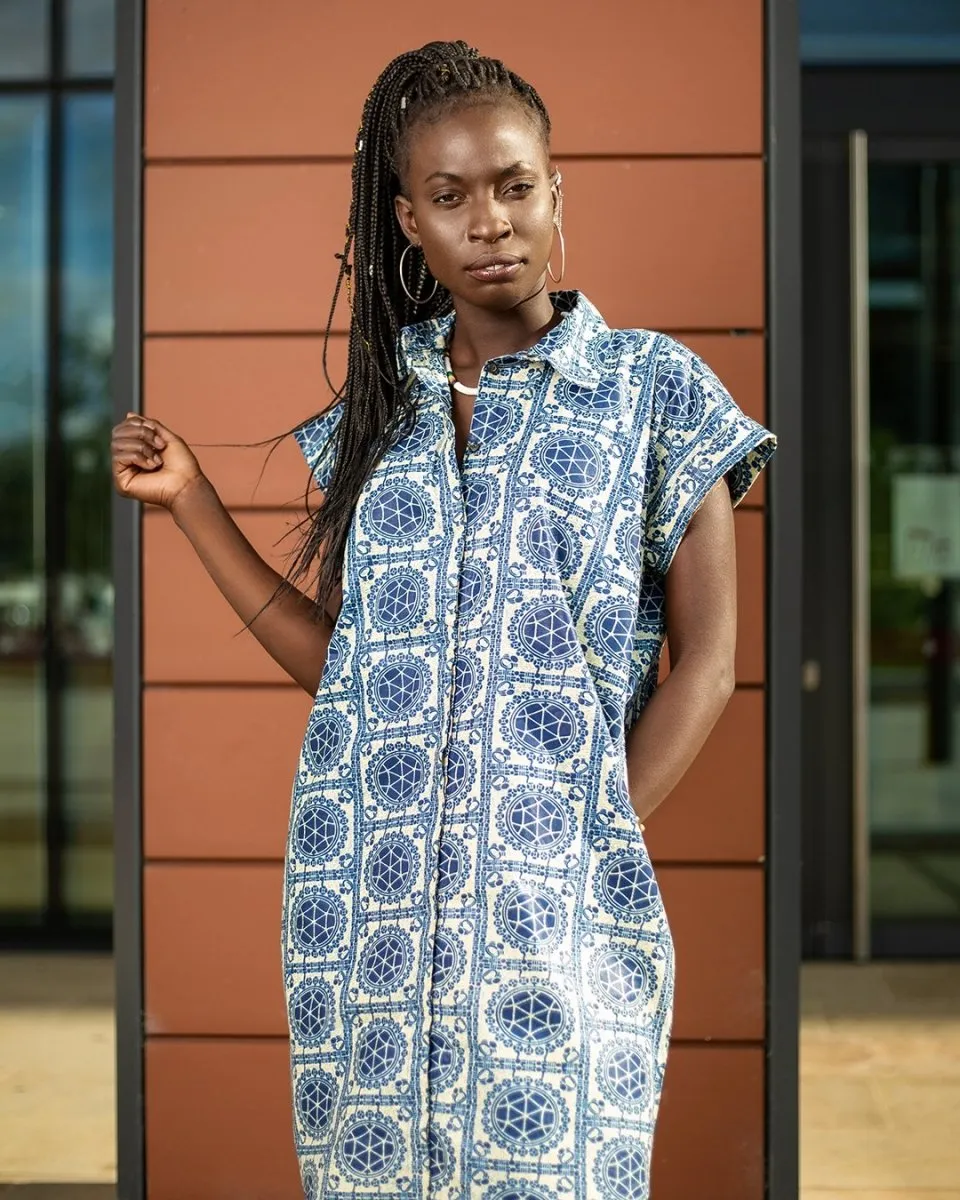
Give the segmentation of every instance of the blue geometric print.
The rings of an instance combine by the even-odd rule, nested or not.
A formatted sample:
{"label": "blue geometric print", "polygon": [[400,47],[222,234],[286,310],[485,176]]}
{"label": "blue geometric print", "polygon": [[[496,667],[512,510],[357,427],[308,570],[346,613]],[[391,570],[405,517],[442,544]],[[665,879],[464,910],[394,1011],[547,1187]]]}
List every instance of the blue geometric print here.
{"label": "blue geometric print", "polygon": [[[650,1155],[672,1024],[673,941],[657,881],[627,790],[625,738],[653,693],[665,630],[664,577],[691,515],[715,482],[725,476],[737,504],[773,451],[774,438],[740,411],[704,362],[672,338],[642,330],[610,330],[585,296],[566,291],[552,297],[563,318],[536,346],[485,364],[464,461],[458,466],[443,350],[451,317],[403,329],[400,350],[410,373],[417,420],[386,452],[364,488],[345,549],[342,607],[305,735],[292,797],[283,906],[284,975],[291,1042],[295,1139],[305,1197],[326,1200],[644,1200],[649,1196]],[[341,406],[302,426],[296,435],[320,489],[332,479]]]}

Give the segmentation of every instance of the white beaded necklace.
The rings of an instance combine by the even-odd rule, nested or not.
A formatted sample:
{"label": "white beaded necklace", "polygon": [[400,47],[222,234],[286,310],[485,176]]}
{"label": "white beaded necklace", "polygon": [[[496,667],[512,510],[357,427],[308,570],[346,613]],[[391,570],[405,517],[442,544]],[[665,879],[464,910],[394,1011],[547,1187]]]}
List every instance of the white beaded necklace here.
{"label": "white beaded necklace", "polygon": [[448,351],[445,351],[444,356],[445,369],[450,386],[455,390],[463,394],[473,396],[479,395],[479,387],[469,387],[460,382],[453,371],[451,362]]}

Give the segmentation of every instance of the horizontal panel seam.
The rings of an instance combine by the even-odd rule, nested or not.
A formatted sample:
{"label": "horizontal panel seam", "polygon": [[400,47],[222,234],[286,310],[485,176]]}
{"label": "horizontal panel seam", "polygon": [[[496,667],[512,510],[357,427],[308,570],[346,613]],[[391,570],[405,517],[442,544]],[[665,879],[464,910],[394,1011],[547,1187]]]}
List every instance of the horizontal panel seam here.
{"label": "horizontal panel seam", "polygon": [[[169,855],[150,855],[143,858],[144,865],[186,866],[190,867],[255,866],[283,867],[284,857],[254,857],[232,856],[216,857],[206,856],[188,857]],[[763,858],[726,859],[718,860],[690,859],[664,859],[655,854],[651,856],[657,869],[697,869],[721,871],[739,871],[762,872],[766,866]]]}
{"label": "horizontal panel seam", "polygon": [[[143,337],[143,342],[179,340],[207,340],[216,341],[240,339],[263,340],[273,339],[282,340],[300,339],[307,340],[322,340],[326,331],[319,327],[304,327],[299,329],[217,329],[181,330],[163,329],[145,330]],[[663,332],[680,340],[689,337],[716,336],[734,338],[765,339],[765,329],[759,326],[735,327],[719,326],[676,328],[664,328],[656,331]],[[347,327],[337,327],[330,330],[331,337],[347,339],[348,335]]]}
{"label": "horizontal panel seam", "polygon": [[[176,168],[256,166],[261,167],[290,166],[350,166],[354,159],[352,154],[282,155],[159,156],[147,155],[143,157],[145,167]],[[554,153],[555,161],[565,163],[657,162],[741,162],[762,164],[764,157],[763,148],[753,151],[709,151],[673,153],[658,152]]]}

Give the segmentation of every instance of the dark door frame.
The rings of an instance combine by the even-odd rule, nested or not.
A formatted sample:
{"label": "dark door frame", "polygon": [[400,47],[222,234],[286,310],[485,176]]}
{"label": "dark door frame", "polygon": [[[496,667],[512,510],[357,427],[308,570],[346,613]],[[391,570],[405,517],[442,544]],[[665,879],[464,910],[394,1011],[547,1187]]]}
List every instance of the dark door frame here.
{"label": "dark door frame", "polygon": [[[768,481],[767,542],[768,631],[767,640],[767,850],[766,1197],[789,1200],[798,1192],[798,1133],[797,1064],[800,915],[799,885],[800,727],[801,415],[800,408],[800,105],[799,38],[796,0],[764,0],[767,302],[766,376],[769,422],[781,441]],[[141,602],[140,515],[136,505],[115,501],[113,543],[116,601],[115,649],[115,946],[117,1003],[118,1200],[143,1200],[146,1187],[142,901]],[[119,420],[141,397],[144,0],[122,0],[117,6],[115,287],[116,337],[113,404]]]}

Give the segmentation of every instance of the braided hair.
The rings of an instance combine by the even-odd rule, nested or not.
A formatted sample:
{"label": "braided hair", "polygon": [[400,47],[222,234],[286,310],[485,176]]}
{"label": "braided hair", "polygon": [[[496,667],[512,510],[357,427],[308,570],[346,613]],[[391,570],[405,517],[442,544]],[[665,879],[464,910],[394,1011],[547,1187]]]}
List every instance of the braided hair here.
{"label": "braided hair", "polygon": [[[400,257],[408,244],[395,215],[394,201],[403,185],[412,130],[422,121],[435,121],[466,106],[503,99],[519,103],[539,122],[545,141],[549,143],[550,119],[538,92],[498,60],[484,56],[464,42],[434,42],[394,58],[382,72],[365,101],[352,167],[352,194],[344,247],[325,333],[323,358],[324,374],[343,410],[334,432],[333,469],[322,504],[304,519],[300,545],[292,559],[285,582],[296,586],[309,578],[323,546],[327,546],[314,581],[315,600],[321,611],[339,581],[353,512],[362,488],[387,447],[413,427],[415,408],[410,395],[410,382],[398,358],[398,338],[402,326],[448,313],[453,308],[450,293],[439,284],[431,291],[426,263],[419,248],[410,249],[405,276],[408,288],[423,302],[411,302],[400,283]],[[347,373],[343,387],[334,389],[327,370],[327,349],[337,302],[345,289],[351,308]]]}

